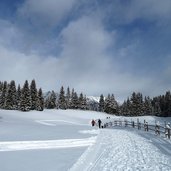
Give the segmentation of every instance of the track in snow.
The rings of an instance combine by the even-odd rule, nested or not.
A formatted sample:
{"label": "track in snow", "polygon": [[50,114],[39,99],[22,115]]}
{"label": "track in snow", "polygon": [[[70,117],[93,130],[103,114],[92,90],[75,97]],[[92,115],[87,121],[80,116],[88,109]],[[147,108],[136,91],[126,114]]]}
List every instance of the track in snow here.
{"label": "track in snow", "polygon": [[59,140],[55,140],[37,141],[14,141],[4,142],[0,142],[0,151],[10,151],[27,150],[45,149],[53,149],[66,148],[81,147],[93,145],[95,143],[96,137],[89,137],[91,138],[79,139],[71,139]]}
{"label": "track in snow", "polygon": [[[158,147],[157,144],[155,145],[149,140],[139,135],[135,132],[131,132],[126,130],[112,129],[105,129],[100,131],[102,132],[99,134],[95,144],[87,149],[87,150],[74,165],[69,171],[81,171],[79,170],[86,171],[114,171],[112,170],[121,171],[149,171],[171,171],[171,154],[169,155],[163,154]],[[150,138],[150,134],[148,138]]]}

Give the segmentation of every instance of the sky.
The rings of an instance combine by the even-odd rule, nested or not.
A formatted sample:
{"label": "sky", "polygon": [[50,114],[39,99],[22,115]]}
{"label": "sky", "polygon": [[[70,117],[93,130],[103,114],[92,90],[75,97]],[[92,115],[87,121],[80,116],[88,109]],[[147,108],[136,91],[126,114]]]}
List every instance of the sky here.
{"label": "sky", "polygon": [[162,94],[171,89],[171,1],[169,0],[81,0],[1,0],[0,5],[0,81],[8,81],[15,80],[17,84],[23,84],[26,79],[30,81],[35,78],[38,87],[41,87],[45,91],[53,90],[59,91],[61,86],[73,88],[78,92],[82,92],[88,96],[100,96],[100,94],[106,95],[110,93],[115,95],[116,99],[122,100],[131,95],[133,91],[142,93],[152,97]]}

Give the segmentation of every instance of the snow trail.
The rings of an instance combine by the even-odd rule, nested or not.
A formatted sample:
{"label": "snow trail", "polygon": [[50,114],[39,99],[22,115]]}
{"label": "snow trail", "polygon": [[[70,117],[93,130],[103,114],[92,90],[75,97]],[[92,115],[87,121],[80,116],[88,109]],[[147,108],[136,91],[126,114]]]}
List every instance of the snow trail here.
{"label": "snow trail", "polygon": [[171,171],[171,155],[166,155],[161,153],[160,149],[156,146],[149,140],[139,135],[135,132],[127,131],[129,130],[109,129],[103,129],[98,136],[94,145],[89,147],[86,151],[73,166],[69,171],[81,171],[79,170],[88,171],[114,171],[112,170],[121,171],[149,171]]}
{"label": "snow trail", "polygon": [[16,141],[0,142],[0,151],[12,151],[25,150],[29,150],[46,149],[51,149],[68,148],[79,147],[90,146],[94,144],[96,139],[96,137],[89,137],[91,138],[79,139],[72,139],[56,140],[38,141]]}

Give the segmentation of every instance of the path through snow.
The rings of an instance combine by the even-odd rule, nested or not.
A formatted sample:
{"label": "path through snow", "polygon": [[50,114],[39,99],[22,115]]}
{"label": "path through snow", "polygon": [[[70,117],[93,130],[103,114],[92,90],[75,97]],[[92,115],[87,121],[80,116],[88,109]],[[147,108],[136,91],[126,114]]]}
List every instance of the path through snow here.
{"label": "path through snow", "polygon": [[137,134],[136,132],[131,132],[127,130],[111,129],[103,129],[98,136],[96,142],[93,146],[90,146],[87,150],[74,165],[70,170],[71,171],[114,171],[114,170],[119,171],[158,171],[171,171],[171,155],[162,154],[159,148],[153,144],[150,140]]}
{"label": "path through snow", "polygon": [[96,137],[89,137],[91,138],[79,139],[73,139],[55,140],[37,141],[14,141],[4,142],[0,142],[0,151],[10,151],[27,150],[44,149],[56,149],[63,148],[80,147],[89,146],[95,143],[95,141]]}

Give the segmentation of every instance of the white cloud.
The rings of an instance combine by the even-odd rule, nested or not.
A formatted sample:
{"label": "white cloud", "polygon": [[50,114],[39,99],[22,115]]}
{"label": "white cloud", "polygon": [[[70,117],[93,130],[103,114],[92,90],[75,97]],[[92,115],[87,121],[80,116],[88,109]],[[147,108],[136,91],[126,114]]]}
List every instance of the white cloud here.
{"label": "white cloud", "polygon": [[50,27],[58,24],[60,20],[66,16],[76,4],[77,0],[26,0],[18,10],[18,14],[24,18],[28,19],[30,20],[32,24],[39,27],[43,25],[43,26]]}
{"label": "white cloud", "polygon": [[108,6],[110,7],[107,9],[105,9],[109,12],[106,14],[110,15],[114,14],[113,15],[112,17],[116,24],[127,24],[132,22],[137,19],[144,19],[150,21],[156,21],[160,23],[161,22],[164,20],[168,21],[168,18],[170,21],[171,11],[171,1],[169,0],[159,1],[161,0],[144,0],[140,1],[134,0],[128,1],[123,3],[122,1],[116,0],[111,3],[113,4]]}

